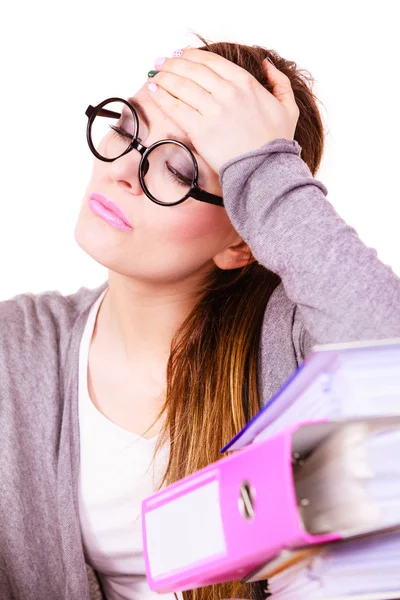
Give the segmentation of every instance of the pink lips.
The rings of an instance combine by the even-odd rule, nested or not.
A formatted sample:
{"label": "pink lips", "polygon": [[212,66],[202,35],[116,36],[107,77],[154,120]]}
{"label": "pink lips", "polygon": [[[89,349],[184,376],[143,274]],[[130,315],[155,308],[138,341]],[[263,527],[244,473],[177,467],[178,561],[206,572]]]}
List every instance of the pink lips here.
{"label": "pink lips", "polygon": [[110,225],[118,229],[125,230],[131,230],[133,229],[124,213],[122,211],[116,204],[103,195],[95,192],[90,194],[88,202],[90,210]]}

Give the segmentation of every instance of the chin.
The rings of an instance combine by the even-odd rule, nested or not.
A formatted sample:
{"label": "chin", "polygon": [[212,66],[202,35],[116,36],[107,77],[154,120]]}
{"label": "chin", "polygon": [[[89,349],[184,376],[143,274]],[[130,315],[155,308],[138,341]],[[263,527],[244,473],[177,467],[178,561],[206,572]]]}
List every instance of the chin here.
{"label": "chin", "polygon": [[75,241],[82,250],[97,262],[106,268],[118,271],[121,249],[118,248],[118,230],[114,231],[109,225],[83,209],[79,215],[74,232]]}

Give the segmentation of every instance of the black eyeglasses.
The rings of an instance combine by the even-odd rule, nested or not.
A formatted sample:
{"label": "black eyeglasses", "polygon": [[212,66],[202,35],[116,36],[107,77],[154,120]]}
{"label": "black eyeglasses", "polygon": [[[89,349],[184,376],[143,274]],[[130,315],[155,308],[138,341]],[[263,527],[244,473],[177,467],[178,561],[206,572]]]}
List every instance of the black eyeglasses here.
{"label": "black eyeglasses", "polygon": [[136,111],[128,101],[120,98],[109,98],[94,107],[90,105],[85,112],[88,118],[87,131],[87,142],[92,153],[100,160],[107,162],[111,162],[125,155],[134,148],[142,155],[139,167],[139,177],[142,189],[151,200],[160,205],[170,206],[182,203],[189,197],[205,202],[224,207],[223,198],[205,191],[198,187],[198,164],[191,150],[179,141],[167,139],[158,141],[148,147],[143,146],[137,136],[139,128],[139,120]]}

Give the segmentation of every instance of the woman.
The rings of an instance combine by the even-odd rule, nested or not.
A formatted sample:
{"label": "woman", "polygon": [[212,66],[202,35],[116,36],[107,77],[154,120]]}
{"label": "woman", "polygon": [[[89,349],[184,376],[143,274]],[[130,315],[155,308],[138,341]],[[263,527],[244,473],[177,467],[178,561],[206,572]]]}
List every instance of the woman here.
{"label": "woman", "polygon": [[[293,63],[264,48],[225,43],[206,44],[202,48],[188,48],[156,64],[147,81],[129,102],[117,99],[88,108],[88,142],[96,158],[74,233],[79,246],[109,270],[108,282],[96,290],[82,289],[66,298],[56,292],[22,295],[0,304],[0,346],[2,451],[0,457],[0,598],[88,600],[90,596],[85,561],[96,571],[106,599],[155,598],[145,580],[140,527],[140,501],[153,491],[218,459],[221,446],[275,393],[308,354],[313,344],[400,336],[400,279],[359,239],[354,229],[342,220],[326,198],[327,188],[314,178],[323,154],[323,128],[315,99],[303,73]],[[183,598],[199,600],[236,597],[261,598],[264,586],[233,583],[184,593]],[[181,140],[185,143],[156,144],[161,140]]]}

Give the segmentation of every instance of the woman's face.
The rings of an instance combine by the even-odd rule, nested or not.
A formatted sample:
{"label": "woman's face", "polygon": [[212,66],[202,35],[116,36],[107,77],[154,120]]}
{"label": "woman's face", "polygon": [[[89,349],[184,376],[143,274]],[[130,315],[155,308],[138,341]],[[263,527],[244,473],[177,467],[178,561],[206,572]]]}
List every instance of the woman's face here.
{"label": "woman's face", "polygon": [[[151,201],[142,190],[139,179],[140,152],[134,150],[112,162],[104,162],[95,158],[90,180],[86,189],[75,230],[75,238],[79,246],[98,262],[114,272],[145,281],[165,283],[174,282],[196,275],[205,275],[215,267],[214,258],[230,245],[240,240],[224,208],[190,198],[175,206],[161,206]],[[135,95],[147,115],[150,127],[146,126],[140,114],[138,136],[146,147],[161,139],[178,139],[185,134],[149,97],[146,83]],[[93,212],[93,204],[89,197],[93,192],[105,196],[119,207],[125,215],[130,226],[125,229],[115,227]],[[199,187],[214,194],[223,196],[218,176],[199,155],[195,154],[199,170]]]}

